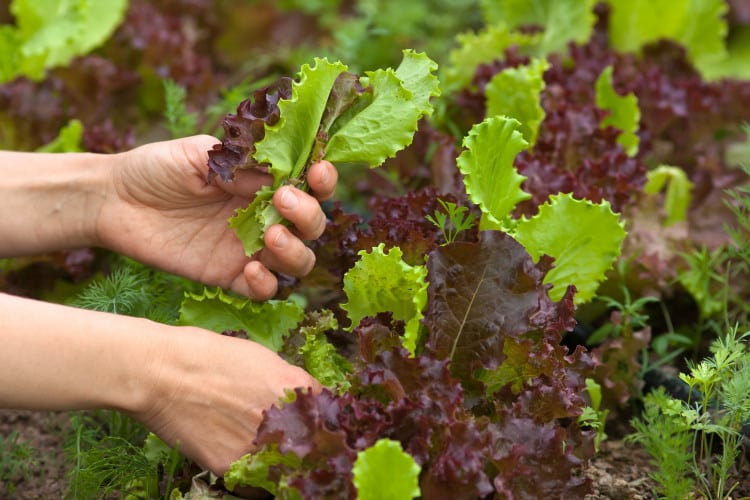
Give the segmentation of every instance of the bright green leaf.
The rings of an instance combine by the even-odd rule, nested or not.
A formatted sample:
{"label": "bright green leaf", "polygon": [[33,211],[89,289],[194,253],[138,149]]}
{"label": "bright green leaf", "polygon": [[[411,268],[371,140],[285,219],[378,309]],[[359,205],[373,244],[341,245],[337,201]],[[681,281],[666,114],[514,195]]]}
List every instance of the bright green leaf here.
{"label": "bright green leaf", "polygon": [[419,121],[422,117],[432,114],[431,97],[439,95],[439,81],[432,73],[437,69],[437,65],[425,55],[406,50],[402,62],[396,70],[390,68],[367,72],[363,80],[373,87],[373,97],[371,102],[352,117],[330,137],[325,152],[325,158],[332,162],[363,162],[372,167],[376,167],[411,143]]}
{"label": "bright green leaf", "polygon": [[247,207],[236,211],[235,215],[229,218],[229,226],[234,229],[244,248],[246,254],[249,258],[265,246],[264,235],[269,226],[282,222],[283,218],[271,203],[275,191],[266,185],[257,192],[251,204]]}
{"label": "bright green leaf", "polygon": [[725,40],[728,30],[725,18],[728,8],[726,0],[608,0],[612,7],[610,18],[610,42],[617,50],[637,52],[646,44],[664,38],[674,40],[686,47],[689,58],[708,79],[719,76],[711,73],[728,58]]}
{"label": "bright green leaf", "polygon": [[487,85],[485,90],[486,100],[486,116],[504,115],[519,121],[521,125],[520,130],[531,148],[536,142],[539,127],[546,115],[541,105],[540,97],[545,85],[542,74],[549,68],[549,63],[544,59],[534,59],[528,65],[505,69],[495,75]]}
{"label": "bright green leaf", "polygon": [[482,0],[483,15],[487,24],[504,22],[512,29],[531,25],[543,28],[539,55],[546,55],[552,52],[562,52],[566,49],[569,42],[584,44],[589,40],[596,20],[593,10],[596,0]]}
{"label": "bright green leaf", "polygon": [[487,26],[482,31],[475,33],[471,32],[459,34],[455,37],[459,47],[449,53],[449,63],[446,67],[442,76],[442,84],[445,91],[453,91],[466,86],[470,83],[477,67],[481,64],[487,64],[504,57],[505,50],[512,46],[518,46],[523,49],[533,47],[538,43],[541,35],[532,35],[510,31],[504,23],[500,23]]}
{"label": "bright green leaf", "polygon": [[647,173],[647,182],[644,187],[644,191],[649,194],[655,194],[661,191],[666,183],[665,210],[667,214],[667,219],[664,225],[668,226],[680,221],[686,220],[688,208],[692,199],[691,192],[693,186],[684,170],[678,167],[661,165]]}
{"label": "bright green leaf", "polygon": [[392,311],[394,319],[406,321],[404,345],[413,355],[415,352],[423,310],[427,302],[427,284],[426,279],[427,271],[425,266],[410,266],[402,260],[402,250],[395,246],[387,253],[383,252],[385,244],[381,243],[370,252],[359,251],[360,259],[344,276],[344,290],[349,301],[341,306],[347,313],[352,324],[350,328],[355,328],[363,318],[382,312]]}
{"label": "bright green leaf", "polygon": [[279,100],[280,119],[274,126],[267,126],[264,138],[256,144],[255,159],[260,163],[270,163],[270,171],[274,178],[274,187],[278,187],[285,178],[298,176],[307,165],[331,88],[338,75],[348,68],[340,62],[330,63],[325,59],[316,58],[313,68],[306,64],[302,66],[298,80],[293,83],[291,99]]}
{"label": "bright green leaf", "polygon": [[618,138],[618,142],[625,150],[629,156],[633,156],[638,152],[639,140],[637,133],[639,128],[640,114],[637,97],[632,93],[622,97],[615,91],[612,81],[613,66],[609,66],[602,71],[595,84],[596,94],[596,104],[599,108],[610,111],[610,115],[603,119],[601,125],[605,127],[610,125],[622,131]]}
{"label": "bright green leaf", "polygon": [[[127,6],[127,0],[13,0],[10,6],[10,12],[15,16],[17,29],[15,37],[16,42],[20,42],[12,53],[3,53],[3,58],[7,57],[16,62],[14,74],[0,73],[0,81],[6,81],[20,75],[24,75],[34,79],[39,79],[43,77],[45,69],[66,64],[75,57],[89,52],[107,40],[122,20]],[[6,45],[10,38],[6,28],[1,45]]]}
{"label": "bright green leaf", "polygon": [[575,298],[576,304],[584,303],[592,298],[605,275],[620,254],[621,245],[626,235],[624,225],[605,200],[597,204],[587,200],[576,200],[569,194],[552,195],[548,202],[539,207],[539,213],[532,218],[519,220],[513,235],[515,239],[521,243],[536,261],[545,253],[555,258],[554,266],[545,277],[545,282],[553,285],[549,296],[554,300],[561,300],[569,284],[577,287]]}
{"label": "bright green leaf", "polygon": [[412,456],[405,452],[398,441],[382,438],[369,448],[358,453],[352,471],[353,476],[352,480],[357,490],[357,500],[410,500],[421,495],[418,480],[421,469]]}
{"label": "bright green leaf", "polygon": [[202,294],[186,293],[180,311],[178,324],[201,327],[219,333],[229,330],[244,330],[250,340],[257,342],[274,351],[279,351],[289,330],[296,327],[304,316],[304,311],[300,306],[290,301],[271,300],[263,302],[257,302],[228,295],[217,287],[213,290],[205,289]]}
{"label": "bright green leaf", "polygon": [[231,491],[238,486],[250,486],[262,488],[276,495],[278,488],[278,484],[268,479],[268,471],[271,466],[282,464],[293,467],[299,467],[301,460],[295,453],[281,454],[276,446],[265,448],[255,453],[245,455],[231,464],[229,469],[224,474],[225,487]]}
{"label": "bright green leaf", "polygon": [[82,145],[83,125],[78,119],[71,119],[60,131],[57,137],[47,144],[37,149],[38,152],[58,153],[69,152],[79,152],[83,151]]}
{"label": "bright green leaf", "polygon": [[305,344],[299,349],[304,361],[306,370],[324,386],[331,388],[338,387],[344,390],[350,385],[346,375],[352,371],[352,367],[348,360],[339,354],[331,343],[327,339],[325,332],[337,328],[338,323],[330,310],[325,310],[317,318],[317,323],[299,328],[305,339]]}
{"label": "bright green leaf", "polygon": [[516,155],[528,146],[519,129],[521,124],[517,120],[503,116],[493,116],[474,126],[464,139],[463,145],[466,149],[459,157],[457,161],[459,169],[463,175],[467,193],[471,201],[479,207],[490,223],[499,226],[519,202],[531,197],[519,187],[526,178],[518,173],[513,164]]}

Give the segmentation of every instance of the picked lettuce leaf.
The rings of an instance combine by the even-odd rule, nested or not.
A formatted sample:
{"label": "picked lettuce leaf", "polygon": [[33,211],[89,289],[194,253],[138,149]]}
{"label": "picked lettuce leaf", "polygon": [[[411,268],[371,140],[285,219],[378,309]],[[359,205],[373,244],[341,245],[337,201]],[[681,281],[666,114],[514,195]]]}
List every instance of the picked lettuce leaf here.
{"label": "picked lettuce leaf", "polygon": [[545,112],[541,105],[540,97],[545,85],[543,78],[544,73],[550,66],[546,59],[534,58],[528,65],[504,69],[493,77],[485,88],[487,116],[504,115],[518,120],[521,125],[520,129],[530,148],[535,145],[539,127],[545,116]]}
{"label": "picked lettuce leaf", "polygon": [[269,300],[261,303],[228,295],[218,288],[212,290],[205,288],[201,294],[186,292],[180,311],[178,324],[201,327],[219,333],[229,330],[244,330],[250,340],[257,342],[276,352],[281,349],[285,336],[304,318],[304,309],[292,301]]}
{"label": "picked lettuce leaf", "polygon": [[639,139],[637,133],[639,128],[640,114],[637,97],[632,93],[622,96],[616,93],[612,81],[613,66],[609,66],[602,71],[595,84],[596,94],[596,104],[599,108],[610,111],[610,115],[601,122],[602,127],[611,125],[623,131],[618,138],[618,142],[625,150],[630,157],[638,153]]}
{"label": "picked lettuce leaf", "polygon": [[545,277],[545,282],[554,285],[549,293],[552,300],[561,300],[570,284],[576,287],[575,303],[580,304],[589,301],[594,295],[605,275],[620,254],[621,246],[626,234],[624,225],[606,200],[596,204],[588,200],[576,200],[569,194],[551,195],[548,202],[539,207],[539,213],[530,219],[523,218],[519,220],[512,234],[527,250],[536,261],[546,254],[555,258],[554,266]]}
{"label": "picked lettuce leaf", "polygon": [[381,438],[372,446],[358,453],[353,468],[353,482],[357,490],[357,500],[379,500],[383,499],[396,500],[410,500],[420,495],[419,476],[421,469],[412,456],[405,452],[398,441],[385,438]]}
{"label": "picked lettuce leaf", "polygon": [[256,146],[254,157],[258,163],[270,164],[270,172],[274,178],[274,187],[279,187],[285,179],[291,177],[296,178],[307,165],[310,155],[331,90],[336,78],[348,68],[340,62],[331,63],[324,59],[315,58],[315,66],[303,65],[299,74],[299,80],[292,83],[292,98],[279,100],[280,119],[275,125],[266,126],[265,137]]}
{"label": "picked lettuce leaf", "polygon": [[407,49],[403,55],[403,59],[396,71],[390,68],[367,72],[361,80],[363,87],[372,86],[373,91],[372,100],[333,134],[326,145],[324,158],[332,162],[360,162],[375,167],[411,143],[419,121],[422,117],[431,115],[433,110],[429,98],[440,95],[439,81],[433,73],[438,66],[424,54],[420,54]]}
{"label": "picked lettuce leaf", "polygon": [[425,280],[427,273],[426,266],[410,266],[402,260],[402,251],[397,247],[393,247],[387,254],[384,250],[385,245],[382,243],[369,252],[359,251],[360,259],[344,276],[344,290],[349,301],[341,305],[351,321],[351,329],[355,329],[363,318],[376,315],[381,312],[392,311],[394,319],[406,321],[404,340],[404,346],[413,354],[415,353],[423,310],[427,303],[427,284]]}
{"label": "picked lettuce leaf", "polygon": [[586,43],[590,37],[596,20],[593,10],[597,0],[482,0],[481,4],[484,18],[488,24],[500,22],[504,22],[512,29],[527,26],[541,27],[542,31],[538,55],[546,55],[553,52],[561,52],[565,50],[569,42],[575,42],[582,45]]}
{"label": "picked lettuce leaf", "polygon": [[[230,179],[235,169],[266,165],[274,178],[273,186],[261,190],[248,208],[238,210],[230,220],[230,226],[235,229],[248,256],[252,256],[264,246],[263,236],[268,227],[283,220],[270,202],[275,191],[284,183],[306,188],[305,172],[311,163],[324,158],[332,162],[364,163],[376,167],[411,143],[420,118],[432,113],[431,97],[439,95],[439,81],[433,74],[438,66],[424,54],[405,49],[402,62],[396,70],[390,68],[369,72],[361,77],[346,72],[347,67],[340,62],[331,63],[324,59],[315,59],[315,66],[303,65],[298,80],[293,83],[291,97],[278,99],[279,120],[257,121],[264,126],[262,138],[256,143],[250,126],[236,130],[239,136],[227,138],[209,154],[212,175],[220,174],[224,180]],[[248,163],[244,157],[245,151],[253,151],[253,162]],[[247,107],[241,103],[238,111]],[[264,98],[264,92],[255,97]]]}
{"label": "picked lettuce leaf", "polygon": [[464,182],[468,196],[473,203],[479,206],[482,212],[481,229],[502,227],[503,222],[519,202],[531,197],[519,187],[526,178],[518,173],[513,164],[516,154],[529,147],[520,130],[521,125],[518,120],[504,116],[493,116],[472,127],[462,143],[466,149],[457,160],[458,168],[464,176]]}

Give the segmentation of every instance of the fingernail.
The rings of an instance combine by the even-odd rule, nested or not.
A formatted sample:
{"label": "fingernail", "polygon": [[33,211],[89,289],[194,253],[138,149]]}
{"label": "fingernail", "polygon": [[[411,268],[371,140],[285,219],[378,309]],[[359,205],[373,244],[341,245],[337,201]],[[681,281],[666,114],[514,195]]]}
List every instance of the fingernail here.
{"label": "fingernail", "polygon": [[320,176],[320,182],[323,184],[327,183],[328,180],[330,176],[328,168],[323,168],[323,170]]}
{"label": "fingernail", "polygon": [[264,277],[264,271],[261,269],[259,269],[254,273],[253,278],[254,280],[258,281],[262,281]]}
{"label": "fingernail", "polygon": [[286,235],[281,230],[274,240],[274,244],[276,247],[283,248],[287,245],[288,239]]}
{"label": "fingernail", "polygon": [[295,208],[299,205],[299,201],[294,193],[291,188],[287,188],[283,190],[280,201],[281,208],[290,210]]}

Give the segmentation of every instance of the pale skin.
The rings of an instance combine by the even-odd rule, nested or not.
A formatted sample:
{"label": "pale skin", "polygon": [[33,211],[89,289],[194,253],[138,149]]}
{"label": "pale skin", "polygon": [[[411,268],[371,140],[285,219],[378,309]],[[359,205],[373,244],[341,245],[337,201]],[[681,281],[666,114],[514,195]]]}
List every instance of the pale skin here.
{"label": "pale skin", "polygon": [[[311,271],[316,257],[303,242],[321,236],[326,220],[318,202],[332,196],[338,179],[336,169],[325,160],[310,167],[307,179],[311,195],[287,185],[277,191],[272,202],[292,226],[274,225],[265,234],[266,248],[250,260],[226,221],[236,208],[247,206],[259,187],[270,182],[270,177],[249,171],[239,172],[233,183],[206,183],[207,152],[218,140],[207,135],[149,144],[118,155],[13,153],[0,151],[0,257],[31,255],[62,249],[96,246],[107,248],[153,266],[211,285],[218,285],[259,301],[273,297],[278,287],[274,271],[300,277]],[[253,342],[223,336],[198,328],[169,326],[142,319],[88,311],[0,293],[0,408],[55,410],[106,408],[129,413],[166,441],[207,469],[222,475],[230,463],[251,450],[263,413],[290,388],[303,387],[318,391],[321,385],[303,370],[288,364],[273,352]]]}

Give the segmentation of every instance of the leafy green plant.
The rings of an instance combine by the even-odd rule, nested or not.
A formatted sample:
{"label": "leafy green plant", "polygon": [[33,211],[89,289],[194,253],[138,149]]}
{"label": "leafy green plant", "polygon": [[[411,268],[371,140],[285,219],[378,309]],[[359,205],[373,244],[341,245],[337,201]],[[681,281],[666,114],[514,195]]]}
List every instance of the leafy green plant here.
{"label": "leafy green plant", "polygon": [[5,436],[0,435],[0,483],[3,483],[8,494],[14,494],[16,486],[16,482],[27,478],[36,461],[34,457],[34,451],[29,444],[21,440],[19,433],[14,430]]}
{"label": "leafy green plant", "polygon": [[695,490],[695,479],[692,475],[691,464],[695,458],[691,449],[694,439],[689,426],[685,421],[683,403],[668,396],[663,388],[659,388],[644,397],[645,410],[642,416],[631,421],[636,433],[628,436],[629,440],[642,444],[651,457],[657,470],[650,476],[659,484],[658,492],[665,498],[672,500],[680,500],[689,497]]}
{"label": "leafy green plant", "polygon": [[591,404],[585,407],[578,418],[578,422],[583,426],[591,428],[595,430],[596,434],[594,441],[594,445],[597,452],[600,450],[601,443],[607,439],[606,428],[606,419],[610,411],[602,407],[602,396],[601,385],[591,378],[586,378],[585,380],[587,391]]}
{"label": "leafy green plant", "polygon": [[[712,356],[696,364],[690,364],[688,373],[680,374],[680,378],[687,383],[691,397],[685,402],[667,396],[662,389],[644,397],[645,409],[644,415],[631,421],[637,432],[629,439],[643,443],[659,469],[653,477],[661,486],[663,494],[670,498],[682,498],[698,488],[705,498],[728,499],[737,484],[728,483],[730,471],[735,467],[742,450],[742,427],[750,418],[750,350],[747,345],[750,332],[740,334],[735,327],[726,335],[714,341],[711,346]],[[700,394],[699,400],[691,399],[693,394]]]}
{"label": "leafy green plant", "polygon": [[439,199],[439,202],[445,211],[435,210],[434,214],[426,216],[426,219],[441,231],[445,244],[453,243],[460,232],[470,229],[474,224],[476,217],[473,213],[468,213],[468,207],[462,206]]}
{"label": "leafy green plant", "polygon": [[168,128],[173,138],[178,138],[196,133],[197,129],[198,114],[194,112],[188,112],[186,105],[186,88],[169,79],[163,81],[164,88],[165,104],[164,115],[166,119]]}
{"label": "leafy green plant", "polygon": [[127,4],[127,0],[103,0],[99,1],[79,0],[13,0],[10,5],[10,12],[16,17],[16,26],[6,25],[0,26],[0,51],[4,55],[0,64],[0,82],[6,82],[18,76],[25,76],[36,79],[42,79],[47,68],[68,64],[73,57],[87,53],[107,39],[123,18]]}

